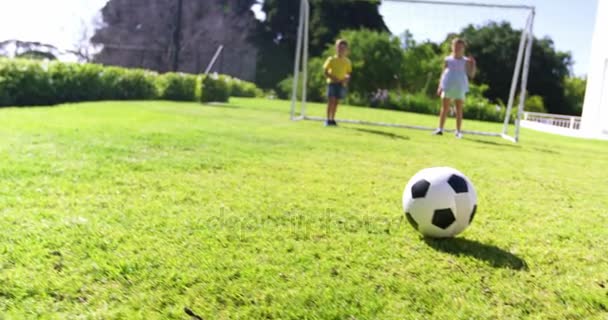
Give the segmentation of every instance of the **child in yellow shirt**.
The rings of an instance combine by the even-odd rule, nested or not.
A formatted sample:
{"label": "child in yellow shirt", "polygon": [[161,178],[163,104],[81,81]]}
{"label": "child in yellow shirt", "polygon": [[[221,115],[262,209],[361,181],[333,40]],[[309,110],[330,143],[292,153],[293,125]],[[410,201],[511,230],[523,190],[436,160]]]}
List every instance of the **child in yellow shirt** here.
{"label": "child in yellow shirt", "polygon": [[328,101],[327,110],[327,118],[325,122],[325,126],[337,126],[335,119],[337,108],[340,100],[345,98],[346,94],[346,88],[351,76],[352,70],[352,66],[351,61],[347,58],[348,52],[348,44],[346,40],[341,39],[336,42],[336,55],[327,59],[323,66],[328,85],[327,90]]}

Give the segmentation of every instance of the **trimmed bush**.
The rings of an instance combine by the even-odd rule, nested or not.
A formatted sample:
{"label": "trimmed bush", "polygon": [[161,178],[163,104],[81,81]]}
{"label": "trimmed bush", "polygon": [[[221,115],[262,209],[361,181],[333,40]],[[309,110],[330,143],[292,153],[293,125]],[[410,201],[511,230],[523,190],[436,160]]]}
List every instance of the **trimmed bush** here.
{"label": "trimmed bush", "polygon": [[19,106],[30,105],[32,106],[52,104],[56,102],[50,80],[47,74],[48,63],[39,61],[17,60],[2,59],[0,62],[0,78],[2,78],[0,85],[1,99],[4,106]]}
{"label": "trimmed bush", "polygon": [[505,114],[505,109],[498,105],[493,104],[485,98],[472,96],[467,98],[463,112],[464,119],[472,119],[484,121],[497,122],[503,122]]}
{"label": "trimmed bush", "polygon": [[229,85],[230,83],[230,96],[237,97],[251,97],[249,98],[257,97],[261,97],[264,95],[262,90],[260,89],[253,83],[241,80],[237,78],[230,78]]}
{"label": "trimmed bush", "polygon": [[49,105],[67,102],[102,100],[136,100],[153,99],[158,96],[156,86],[156,73],[138,69],[127,69],[116,67],[105,67],[93,64],[79,64],[55,62],[43,62],[31,60],[13,59],[0,59],[0,106],[26,106]]}
{"label": "trimmed bush", "polygon": [[156,73],[140,69],[127,69],[116,67],[108,67],[112,72],[107,72],[109,88],[113,87],[113,91],[114,99],[119,100],[145,100],[154,99],[158,97],[156,86],[156,81],[157,75]]}
{"label": "trimmed bush", "polygon": [[230,86],[226,79],[215,74],[209,75],[203,77],[202,83],[201,94],[201,102],[228,102],[230,95]]}
{"label": "trimmed bush", "polygon": [[[293,82],[294,78],[293,76],[289,76],[281,81],[277,84],[276,92],[279,99],[290,99],[293,86]],[[317,101],[311,97],[310,98],[311,101]],[[298,92],[298,98],[300,98],[300,92]]]}
{"label": "trimmed bush", "polygon": [[95,64],[69,64],[57,62],[53,62],[49,64],[48,72],[53,88],[55,103],[102,100],[104,98],[104,89],[100,75],[105,67]]}
{"label": "trimmed bush", "polygon": [[[387,100],[376,104],[375,107],[379,108],[426,114],[438,115],[441,107],[441,100],[436,97],[430,97],[423,93],[399,95],[395,93],[390,93]],[[505,114],[505,108],[498,105],[493,104],[488,100],[480,96],[473,94],[467,96],[463,113],[464,119],[470,119],[494,122],[503,122]]]}
{"label": "trimmed bush", "polygon": [[383,106],[381,103],[378,107],[383,108],[381,107],[385,106],[390,109],[393,109],[410,112],[428,114],[438,114],[440,106],[440,102],[439,99],[429,97],[423,93],[399,95],[394,93],[390,93],[388,99]]}
{"label": "trimmed bush", "polygon": [[189,74],[177,73],[167,73],[159,76],[157,81],[160,99],[179,101],[195,101],[196,99],[197,76]]}
{"label": "trimmed bush", "polygon": [[5,106],[12,105],[13,98],[12,97],[6,89],[6,82],[8,82],[8,81],[5,77],[1,76],[0,77],[0,106]]}
{"label": "trimmed bush", "polygon": [[132,69],[94,64],[84,64],[41,61],[22,59],[12,59],[0,58],[0,106],[24,106],[53,105],[58,103],[103,100],[147,100],[159,98],[180,101],[228,101],[229,96],[250,97],[263,96],[263,92],[252,83],[227,76],[214,75],[206,77],[188,74],[174,73],[159,75],[155,72],[141,69]]}

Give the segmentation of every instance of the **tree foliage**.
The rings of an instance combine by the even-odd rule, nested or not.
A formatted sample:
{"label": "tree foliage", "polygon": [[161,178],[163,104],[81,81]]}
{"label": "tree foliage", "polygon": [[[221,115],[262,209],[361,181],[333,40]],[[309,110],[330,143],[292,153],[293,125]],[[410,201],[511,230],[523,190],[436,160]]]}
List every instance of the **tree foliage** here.
{"label": "tree foliage", "polygon": [[[379,89],[399,89],[400,73],[403,68],[404,59],[399,40],[388,33],[368,30],[348,30],[339,34],[339,37],[345,39],[351,44],[349,58],[353,64],[353,73],[348,87],[350,94],[350,98],[357,96],[364,101]],[[328,45],[321,56],[310,59],[308,71],[308,98],[312,100],[320,100],[324,98],[326,83],[322,67],[327,58],[336,55],[334,45]],[[292,77],[288,77],[279,84],[280,97],[286,97],[290,94]]]}
{"label": "tree foliage", "polygon": [[[490,85],[486,94],[488,98],[505,102],[507,100],[517,55],[522,30],[516,30],[507,22],[492,22],[480,27],[470,25],[462,30],[461,35],[468,41],[468,52],[476,58],[479,72],[476,81]],[[555,49],[553,41],[546,37],[541,39],[534,39],[529,75],[528,87],[529,95],[537,95],[543,97],[547,110],[552,113],[573,114],[574,110],[565,101],[564,77],[568,76],[572,61],[570,53],[560,52]]]}
{"label": "tree foliage", "polygon": [[[345,31],[340,34],[340,38],[346,39],[351,44],[349,57],[353,64],[353,70],[357,70],[353,74],[349,87],[352,91],[363,93],[370,93],[378,89],[394,89],[398,87],[400,70],[402,70],[404,61],[402,51],[399,40],[387,33],[367,30],[361,30],[359,31]],[[328,57],[335,54],[335,49],[331,46],[325,50],[323,57]]]}
{"label": "tree foliage", "polygon": [[439,46],[431,42],[426,42],[419,44],[411,41],[406,47],[404,54],[404,60],[401,68],[401,72],[399,77],[402,88],[409,92],[420,92],[432,94],[436,91],[437,83],[441,73],[441,68],[443,57]]}
{"label": "tree foliage", "polygon": [[572,111],[574,115],[581,115],[582,113],[583,105],[585,97],[587,82],[586,78],[574,77],[566,77],[564,80],[565,97],[565,101]]}
{"label": "tree foliage", "polygon": [[[265,87],[272,87],[292,72],[294,55],[297,38],[297,31],[300,8],[300,1],[271,0],[264,0],[262,10],[266,15],[266,19],[260,22],[253,38],[260,51],[257,69],[257,83]],[[362,28],[379,31],[389,31],[379,12],[379,1],[336,0],[329,1],[323,0],[311,0],[311,13],[309,30],[310,34],[310,46],[309,51],[312,56],[318,56],[324,51],[328,43],[332,43],[342,30]]]}
{"label": "tree foliage", "polygon": [[49,52],[42,51],[36,50],[31,50],[21,53],[16,56],[18,58],[28,59],[39,60],[57,60],[57,58],[53,53]]}

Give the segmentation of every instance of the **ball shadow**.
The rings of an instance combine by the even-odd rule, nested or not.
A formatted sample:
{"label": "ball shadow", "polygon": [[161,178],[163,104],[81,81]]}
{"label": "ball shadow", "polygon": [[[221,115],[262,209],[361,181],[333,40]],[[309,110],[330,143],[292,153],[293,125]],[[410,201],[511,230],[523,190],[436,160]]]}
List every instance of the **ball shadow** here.
{"label": "ball shadow", "polygon": [[436,250],[458,256],[468,256],[484,262],[495,268],[504,268],[524,271],[528,270],[528,266],[525,260],[513,254],[498,247],[481,243],[476,241],[463,238],[433,239],[425,237],[424,240],[429,246]]}

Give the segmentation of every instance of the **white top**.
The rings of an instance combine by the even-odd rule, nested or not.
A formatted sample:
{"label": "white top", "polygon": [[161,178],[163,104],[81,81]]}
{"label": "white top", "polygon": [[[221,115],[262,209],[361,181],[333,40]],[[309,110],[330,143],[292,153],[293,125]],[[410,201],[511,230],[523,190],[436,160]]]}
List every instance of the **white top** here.
{"label": "white top", "polygon": [[451,56],[447,56],[445,60],[446,67],[442,75],[441,82],[441,89],[444,91],[449,91],[468,92],[469,88],[468,78],[466,66],[469,59],[465,57],[458,59]]}

